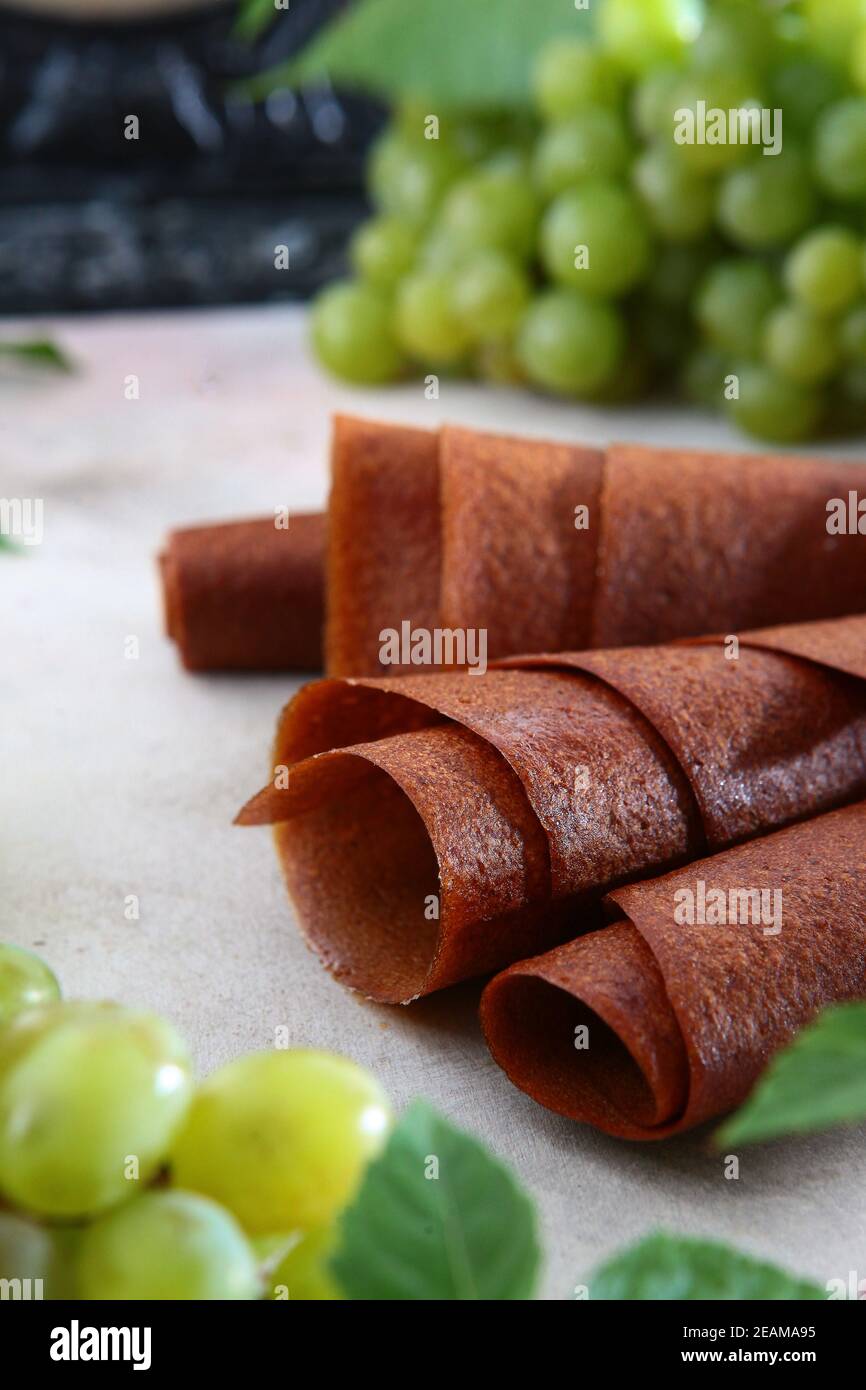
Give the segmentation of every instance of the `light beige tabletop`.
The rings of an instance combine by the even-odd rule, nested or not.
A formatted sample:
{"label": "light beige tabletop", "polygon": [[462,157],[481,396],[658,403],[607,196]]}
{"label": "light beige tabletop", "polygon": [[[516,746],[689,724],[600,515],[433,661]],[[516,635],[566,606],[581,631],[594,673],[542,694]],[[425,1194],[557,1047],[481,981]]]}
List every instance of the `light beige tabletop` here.
{"label": "light beige tabletop", "polygon": [[[187,1033],[202,1073],[241,1052],[272,1045],[276,1026],[287,1025],[295,1042],[343,1051],[375,1069],[399,1106],[420,1093],[511,1161],[540,1204],[547,1255],[543,1297],[566,1300],[596,1261],[647,1231],[658,1227],[725,1238],[819,1280],[866,1272],[866,1129],[744,1150],[739,1181],[727,1181],[705,1131],[659,1145],[627,1145],[549,1114],[513,1088],[488,1057],[475,1022],[476,988],[467,986],[406,1010],[374,1007],[345,992],[327,976],[296,934],[267,831],[232,828],[233,813],[263,779],[277,712],[295,687],[287,677],[191,677],[182,673],[163,632],[153,556],[167,528],[182,523],[324,504],[329,413],[337,409],[424,425],[443,421],[599,442],[613,438],[745,448],[720,422],[662,408],[612,414],[444,381],[439,401],[427,401],[419,384],[375,394],[340,388],[320,375],[306,349],[302,309],[270,308],[59,321],[48,326],[80,362],[75,378],[14,374],[0,379],[0,496],[44,498],[44,541],[20,556],[0,555],[2,734],[0,738],[0,935],[45,954],[71,996],[110,997],[166,1013]],[[140,899],[140,920],[126,920],[128,895]],[[125,381],[138,376],[139,400],[125,400]],[[139,659],[124,656],[129,637],[138,638]]]}

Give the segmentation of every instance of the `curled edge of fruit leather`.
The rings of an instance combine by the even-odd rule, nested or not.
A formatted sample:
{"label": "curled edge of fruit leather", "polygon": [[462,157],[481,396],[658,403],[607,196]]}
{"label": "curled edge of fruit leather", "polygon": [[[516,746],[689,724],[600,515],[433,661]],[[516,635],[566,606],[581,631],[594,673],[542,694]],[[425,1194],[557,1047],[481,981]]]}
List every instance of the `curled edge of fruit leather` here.
{"label": "curled edge of fruit leather", "polygon": [[[273,765],[288,772],[288,789],[272,782],[240,812],[241,824],[277,824],[278,853],[304,932],[335,975],[382,1002],[402,1002],[536,951],[545,931],[538,914],[550,906],[549,942],[558,942],[588,926],[587,908],[612,886],[698,858],[712,849],[866,795],[866,760],[863,755],[866,690],[850,678],[749,642],[783,642],[781,633],[744,637],[740,663],[727,663],[720,643],[612,653],[567,654],[504,664],[480,678],[459,674],[377,680],[320,682],[304,688],[282,714]],[[530,838],[546,847],[548,877],[510,899],[508,932],[499,921],[503,873]],[[866,620],[849,620],[835,630],[853,665],[858,639],[866,654]],[[377,787],[353,792],[352,759],[378,765]],[[401,864],[425,860],[427,877],[409,890]],[[522,816],[484,817],[503,800],[505,783]],[[773,701],[781,705],[779,728],[771,737],[761,716]],[[437,758],[417,731],[441,724]],[[383,853],[399,821],[403,838],[400,852]],[[340,789],[327,760],[340,750]],[[469,788],[462,779],[471,744],[473,780]],[[691,715],[685,723],[675,723],[680,703]],[[435,895],[437,916],[423,915]],[[803,627],[796,637],[801,646],[811,638]],[[578,796],[574,774],[585,773]],[[391,965],[383,969],[385,938]]]}
{"label": "curled edge of fruit leather", "polygon": [[[501,973],[486,986],[481,1005],[482,1026],[493,1057],[515,1085],[547,1108],[623,1139],[659,1140],[726,1113],[744,1100],[771,1057],[825,1006],[866,995],[866,803],[861,802],[793,826],[652,880],[616,889],[606,901],[618,921]],[[698,902],[702,884],[726,896],[754,889],[782,895],[758,923],[681,921],[684,906]]]}
{"label": "curled edge of fruit leather", "polygon": [[158,561],[162,582],[167,635],[176,643],[184,666],[191,671],[239,670],[247,671],[288,670],[314,672],[322,669],[322,631],[324,620],[324,563],[326,519],[322,514],[290,515],[287,527],[277,527],[273,517],[178,529],[170,533]]}

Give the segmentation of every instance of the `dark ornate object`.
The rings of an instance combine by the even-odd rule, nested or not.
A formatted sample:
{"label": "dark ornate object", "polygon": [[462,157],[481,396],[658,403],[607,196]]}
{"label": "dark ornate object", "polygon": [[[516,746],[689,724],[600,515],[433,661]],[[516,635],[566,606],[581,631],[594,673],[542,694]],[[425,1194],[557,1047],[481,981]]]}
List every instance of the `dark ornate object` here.
{"label": "dark ornate object", "polygon": [[[382,117],[373,104],[320,88],[302,93],[281,92],[256,105],[231,93],[233,82],[282,62],[301,47],[313,29],[340,9],[346,0],[291,0],[259,42],[250,45],[233,36],[234,8],[221,5],[183,15],[124,23],[73,22],[0,10],[0,313],[17,314],[66,310],[205,304],[307,296],[341,268],[347,234],[363,211],[363,154]],[[138,139],[126,139],[130,115],[138,119]]]}

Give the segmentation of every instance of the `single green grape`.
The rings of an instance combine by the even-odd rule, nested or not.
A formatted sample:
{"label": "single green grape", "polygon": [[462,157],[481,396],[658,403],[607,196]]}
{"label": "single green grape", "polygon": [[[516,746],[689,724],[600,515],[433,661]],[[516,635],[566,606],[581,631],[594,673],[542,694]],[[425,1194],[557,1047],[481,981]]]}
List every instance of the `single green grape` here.
{"label": "single green grape", "polygon": [[60,999],[60,987],[54,974],[40,957],[23,948],[7,943],[0,943],[0,1027],[10,1021],[14,1015],[28,1009]]}
{"label": "single green grape", "polygon": [[[763,107],[761,85],[752,72],[739,70],[710,73],[690,73],[683,78],[674,95],[674,108],[670,132],[677,152],[684,164],[702,175],[720,173],[743,164],[755,155],[755,145],[752,136],[755,123],[760,121]],[[730,111],[737,111],[736,139],[731,139]],[[717,141],[718,127],[725,138]],[[668,132],[661,131],[662,138],[668,138]]]}
{"label": "single green grape", "polygon": [[764,353],[766,361],[776,372],[798,384],[809,386],[827,381],[838,368],[841,358],[838,332],[832,321],[817,317],[801,305],[790,303],[781,305],[772,311],[765,326]]}
{"label": "single green grape", "polygon": [[300,1235],[267,1280],[268,1296],[277,1300],[312,1301],[334,1301],[343,1298],[340,1290],[328,1267],[329,1261],[338,1244],[338,1229],[332,1225],[315,1229],[304,1235]]}
{"label": "single green grape", "polygon": [[712,345],[724,352],[739,357],[757,356],[760,350],[766,318],[781,298],[781,289],[772,271],[760,260],[743,258],[721,261],[710,270],[700,285],[695,302],[695,314],[698,322]]}
{"label": "single green grape", "polygon": [[543,48],[536,62],[533,77],[533,90],[537,108],[546,119],[556,121],[565,120],[590,105],[615,105],[619,99],[623,80],[617,67],[604,52],[591,43],[575,39],[562,38],[554,40]]}
{"label": "single green grape", "polygon": [[866,97],[851,97],[835,103],[822,112],[815,128],[813,150],[815,174],[821,186],[833,197],[845,202],[850,201],[859,202],[866,198]]}
{"label": "single green grape", "polygon": [[863,0],[802,0],[801,8],[805,22],[806,32],[810,45],[831,61],[843,66],[850,53],[851,44],[863,21]]}
{"label": "single green grape", "polygon": [[596,27],[600,43],[626,71],[633,74],[641,74],[663,63],[679,60],[700,31],[701,9],[696,0],[606,0],[599,10]]}
{"label": "single green grape", "polygon": [[803,54],[792,58],[772,71],[769,80],[769,92],[770,104],[773,109],[780,108],[784,111],[783,128],[801,138],[809,137],[820,113],[846,95],[844,82],[838,69],[814,54]]}
{"label": "single green grape", "polygon": [[482,251],[476,253],[455,273],[451,299],[455,311],[474,343],[511,337],[530,298],[531,288],[529,279],[522,267],[514,258],[498,251]]}
{"label": "single green grape", "polygon": [[311,338],[318,360],[332,373],[344,380],[360,384],[377,384],[393,380],[402,372],[404,361],[394,336],[392,324],[392,306],[387,296],[374,287],[361,283],[346,281],[332,284],[321,292],[314,303],[311,319]]}
{"label": "single green grape", "polygon": [[681,375],[682,388],[687,397],[697,405],[716,411],[722,409],[725,403],[725,390],[731,369],[728,360],[723,353],[713,347],[703,346],[698,348],[688,356]]}
{"label": "single green grape", "polygon": [[696,70],[714,72],[736,70],[745,66],[755,73],[761,73],[773,63],[777,49],[777,38],[773,14],[751,0],[715,0],[714,6],[708,10],[703,26],[690,52],[690,60]]}
{"label": "single green grape", "polygon": [[542,134],[536,146],[532,166],[532,174],[535,184],[545,198],[551,198],[589,177],[615,177],[626,171],[631,155],[631,144],[623,117],[615,110],[602,107],[588,107],[579,115],[551,126]]}
{"label": "single green grape", "polygon": [[125,1199],[154,1176],[165,1159],[175,1131],[182,1120],[193,1089],[188,1052],[175,1030],[163,1019],[112,1004],[56,1003],[17,1016],[0,1035],[0,1191],[18,1206],[49,1217],[64,1218],[95,1214]]}
{"label": "single green grape", "polygon": [[817,207],[817,198],[806,158],[795,148],[788,144],[778,156],[757,155],[750,163],[727,174],[719,191],[718,218],[720,227],[736,244],[747,250],[763,250],[788,244],[813,222]]}
{"label": "single green grape", "polygon": [[518,333],[516,348],[518,359],[530,382],[552,392],[569,396],[590,397],[612,381],[622,364],[626,343],[625,327],[621,316],[608,304],[587,298],[572,290],[552,289],[538,295],[527,310]]}
{"label": "single green grape", "polygon": [[819,394],[784,377],[768,366],[749,362],[741,365],[736,372],[739,385],[738,396],[727,402],[732,417],[739,426],[754,437],[782,444],[796,443],[811,437],[822,414],[823,403]]}
{"label": "single green grape", "polygon": [[421,226],[429,221],[449,187],[467,168],[467,160],[457,142],[438,139],[413,138],[396,129],[387,129],[373,145],[368,164],[368,180],[373,201],[381,212],[403,221]]}
{"label": "single green grape", "polygon": [[354,1195],[367,1163],[382,1150],[392,1118],[387,1099],[375,1078],[346,1057],[310,1050],[280,1050],[247,1055],[212,1074],[199,1088],[173,1150],[172,1173],[177,1186],[208,1195],[232,1211],[249,1233],[264,1235],[276,1231],[306,1230],[329,1223]]}
{"label": "single green grape", "polygon": [[636,162],[633,172],[633,179],[653,229],[661,237],[670,242],[692,242],[704,237],[713,224],[716,194],[714,185],[708,180],[700,177],[682,163],[669,145],[660,143],[647,149]]}
{"label": "single green grape", "polygon": [[394,323],[397,339],[405,351],[423,364],[446,367],[459,363],[471,345],[472,338],[454,306],[451,275],[446,272],[434,270],[418,270],[405,279],[399,287],[396,299]]}
{"label": "single green grape", "polygon": [[791,251],[785,266],[786,284],[795,297],[816,314],[836,315],[842,312],[856,301],[864,290],[864,242],[845,227],[820,227],[807,234]]}
{"label": "single green grape", "polygon": [[637,198],[624,186],[611,181],[590,180],[577,189],[565,192],[552,202],[543,218],[540,235],[540,253],[543,264],[554,280],[580,290],[584,295],[605,298],[622,295],[641,281],[647,273],[652,257],[652,242],[646,216]]}
{"label": "single green grape", "polygon": [[411,270],[416,256],[419,238],[416,228],[393,217],[377,217],[369,220],[358,228],[350,244],[350,255],[356,273],[370,284],[384,290],[391,290],[401,278]]}
{"label": "single green grape", "polygon": [[859,303],[846,314],[840,325],[840,340],[843,353],[846,358],[852,362],[866,364],[866,303]]}
{"label": "single green grape", "polygon": [[234,1217],[212,1200],[194,1193],[170,1189],[145,1193],[99,1219],[84,1232],[78,1252],[77,1278],[80,1297],[86,1300],[234,1301],[256,1299],[261,1292],[255,1255],[250,1244]]}
{"label": "single green grape", "polygon": [[677,68],[669,65],[650,70],[639,79],[632,92],[631,105],[632,121],[639,135],[647,142],[653,142],[658,136],[670,141],[674,129],[675,113],[679,103],[677,98],[682,86],[682,72]]}
{"label": "single green grape", "polygon": [[438,229],[465,252],[483,249],[497,249],[510,252],[519,257],[529,257],[534,246],[539,212],[536,197],[522,170],[502,166],[480,170],[459,181],[450,191],[442,207],[437,224]]}

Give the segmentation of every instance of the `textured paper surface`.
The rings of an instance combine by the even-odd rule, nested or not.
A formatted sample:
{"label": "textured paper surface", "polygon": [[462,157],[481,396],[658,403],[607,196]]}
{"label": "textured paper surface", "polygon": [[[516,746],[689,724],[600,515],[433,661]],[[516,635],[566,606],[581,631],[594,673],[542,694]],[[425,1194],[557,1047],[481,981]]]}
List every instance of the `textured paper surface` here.
{"label": "textured paper surface", "polygon": [[[0,495],[45,498],[45,540],[20,556],[0,556],[2,745],[0,879],[4,937],[44,952],[71,995],[114,997],[164,1012],[184,1028],[202,1073],[243,1051],[270,1046],[279,1024],[300,1044],[336,1048],[375,1068],[398,1105],[421,1093],[512,1162],[540,1204],[547,1259],[543,1296],[567,1300],[593,1264],[621,1245],[657,1227],[725,1238],[815,1279],[866,1277],[866,1128],[744,1150],[739,1181],[726,1181],[704,1130],[661,1145],[624,1144],[550,1115],[514,1089],[488,1056],[475,1020],[477,988],[461,988],[404,1011],[362,1004],[332,981],[294,932],[269,834],[231,827],[236,807],[264,781],[277,712],[296,685],[284,677],[193,677],[183,674],[162,630],[154,555],[168,528],[209,518],[264,514],[279,504],[308,510],[324,503],[328,414],[335,409],[432,427],[443,421],[592,443],[620,440],[745,449],[719,422],[653,410],[612,414],[444,382],[440,401],[425,401],[420,385],[385,393],[360,393],[326,383],[307,358],[302,312],[282,309],[84,320],[59,325],[61,341],[81,359],[82,373],[68,380],[23,377],[0,383]],[[139,374],[140,400],[124,400],[124,377]],[[139,894],[140,921],[124,920],[124,899]],[[140,638],[140,659],[123,658],[128,635]]]}

